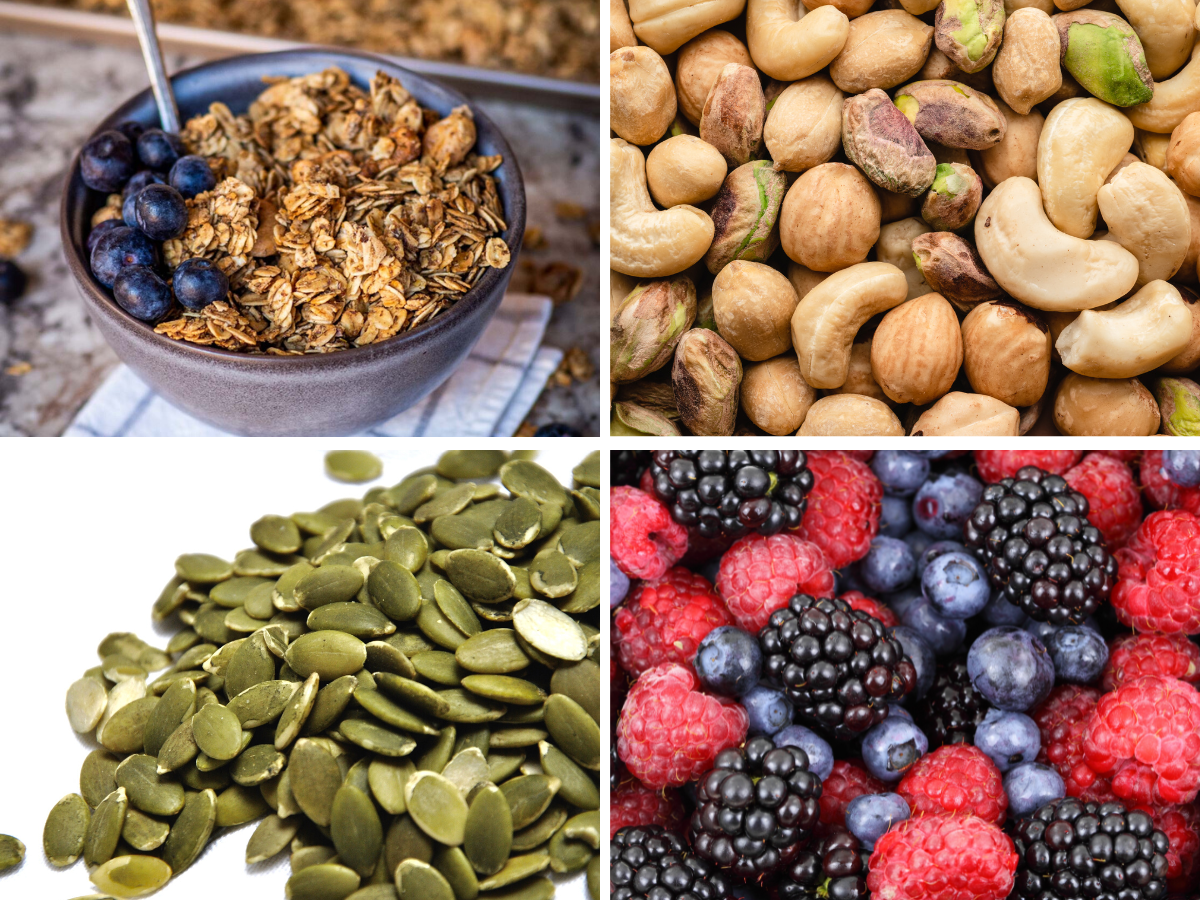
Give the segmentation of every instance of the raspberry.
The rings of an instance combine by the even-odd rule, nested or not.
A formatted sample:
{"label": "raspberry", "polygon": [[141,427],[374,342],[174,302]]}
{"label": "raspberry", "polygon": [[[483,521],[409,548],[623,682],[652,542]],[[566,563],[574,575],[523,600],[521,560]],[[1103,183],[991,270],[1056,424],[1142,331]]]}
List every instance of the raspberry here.
{"label": "raspberry", "polygon": [[1111,457],[1128,465],[1136,466],[1142,457],[1142,450],[1103,450],[1092,452]]}
{"label": "raspberry", "polygon": [[628,677],[617,661],[615,652],[610,652],[610,708],[613,713],[614,721],[621,708],[626,693],[628,689]]}
{"label": "raspberry", "polygon": [[641,583],[615,612],[613,619],[614,636],[621,665],[630,675],[638,676],[647,669],[673,661],[692,671],[692,661],[701,640],[716,627],[730,624],[734,621],[709,582],[703,577],[681,567],[673,567],[661,578]]}
{"label": "raspberry", "polygon": [[882,602],[866,596],[859,591],[853,590],[840,594],[839,599],[846,601],[855,610],[862,611],[878,619],[888,628],[897,626],[899,622],[893,610]]}
{"label": "raspberry", "polygon": [[1047,450],[1043,451],[1029,450],[981,450],[974,452],[974,457],[980,476],[985,483],[995,483],[1005,478],[1014,477],[1020,468],[1031,465],[1053,474],[1062,475],[1079,461],[1083,451],[1071,450]]}
{"label": "raspberry", "polygon": [[1099,775],[1084,761],[1083,742],[1085,732],[1100,697],[1100,692],[1092,688],[1073,685],[1063,685],[1055,688],[1032,715],[1039,728],[1041,736],[1041,746],[1037,760],[1053,767],[1064,780],[1067,795],[1091,802],[1106,802],[1115,799],[1109,778]]}
{"label": "raspberry", "polygon": [[1168,635],[1140,634],[1121,637],[1111,643],[1109,660],[1102,675],[1102,686],[1107,692],[1147,675],[1160,675],[1172,677],[1196,685],[1200,682],[1200,647],[1181,634]]}
{"label": "raspberry", "polygon": [[610,795],[610,839],[621,827],[632,826],[659,825],[670,831],[682,834],[686,823],[687,814],[677,791],[671,788],[665,788],[656,792],[644,786],[635,779],[629,779]]}
{"label": "raspberry", "polygon": [[819,800],[821,809],[820,818],[821,825],[831,828],[845,826],[845,810],[850,801],[861,795],[887,792],[888,788],[883,782],[871,776],[860,763],[841,760],[835,760],[830,775],[822,782],[822,793]]}
{"label": "raspberry", "polygon": [[1183,509],[1195,515],[1200,515],[1200,487],[1189,488],[1181,487],[1168,480],[1162,472],[1162,450],[1146,450],[1143,455],[1140,468],[1140,481],[1146,498],[1155,509]]}
{"label": "raspberry", "polygon": [[1111,595],[1111,602],[1121,622],[1140,632],[1200,634],[1200,520],[1190,513],[1180,510],[1151,512],[1125,548],[1117,551],[1118,581]]}
{"label": "raspberry", "polygon": [[1130,468],[1114,458],[1090,452],[1080,463],[1066,472],[1064,476],[1069,485],[1087,498],[1089,506],[1088,520],[1102,532],[1110,548],[1114,550],[1124,545],[1136,531],[1143,515],[1140,493]]}
{"label": "raspberry", "polygon": [[925,815],[906,820],[879,839],[870,858],[867,885],[873,897],[885,900],[1004,900],[1013,886],[1018,860],[1013,841],[997,827],[975,816]]}
{"label": "raspberry", "polygon": [[768,536],[752,534],[740,539],[722,556],[716,586],[738,626],[755,634],[766,624],[772,612],[787,605],[790,598],[798,592],[820,597],[833,597],[834,576],[821,550],[814,544],[788,534]]}
{"label": "raspberry", "polygon": [[832,568],[838,569],[865,556],[878,530],[881,511],[882,485],[868,466],[842,451],[815,451],[808,454],[808,465],[815,477],[815,484],[807,499],[809,505],[796,535],[813,542],[823,551]]}
{"label": "raspberry", "polygon": [[1176,679],[1160,676],[1146,676],[1101,697],[1086,730],[1083,747],[1086,761],[1096,772],[1111,775],[1114,794],[1130,803],[1146,805],[1190,803],[1200,790],[1200,697],[1195,688]]}
{"label": "raspberry", "polygon": [[624,704],[617,727],[618,754],[630,772],[647,786],[655,789],[682,785],[712,768],[717,753],[742,743],[748,730],[748,715],[742,706],[698,691],[698,680],[692,672],[681,666],[669,663],[645,671],[632,686]]}
{"label": "raspberry", "polygon": [[976,747],[962,744],[943,746],[921,758],[900,781],[897,791],[908,803],[913,815],[932,813],[971,813],[995,825],[1003,824],[1008,804],[1001,774],[995,763]]}
{"label": "raspberry", "polygon": [[611,518],[611,554],[623,572],[631,577],[647,579],[659,578],[687,552],[687,530],[674,522],[665,506],[652,496],[635,488],[619,486],[610,489]]}

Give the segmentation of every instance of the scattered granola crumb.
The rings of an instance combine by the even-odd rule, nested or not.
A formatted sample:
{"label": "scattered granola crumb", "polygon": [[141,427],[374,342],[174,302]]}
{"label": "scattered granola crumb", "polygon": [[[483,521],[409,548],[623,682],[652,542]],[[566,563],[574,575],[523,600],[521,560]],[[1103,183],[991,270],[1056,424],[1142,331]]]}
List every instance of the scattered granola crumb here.
{"label": "scattered granola crumb", "polygon": [[10,366],[5,369],[5,374],[12,376],[22,376],[32,371],[32,367],[30,363],[26,362],[21,362]]}
{"label": "scattered granola crumb", "polygon": [[558,368],[551,376],[556,385],[564,387],[569,386],[574,381],[584,382],[589,380],[595,375],[596,369],[586,352],[576,345],[568,350]]}
{"label": "scattered granola crumb", "polygon": [[537,251],[545,249],[548,245],[547,241],[542,230],[539,226],[529,225],[526,229],[523,237],[522,250]]}
{"label": "scattered granola crumb", "polygon": [[23,221],[0,218],[0,259],[14,259],[27,247],[31,240],[33,232],[33,225]]}
{"label": "scattered granola crumb", "polygon": [[534,424],[526,420],[519,427],[513,437],[532,437],[536,434],[537,428]]}
{"label": "scattered granola crumb", "polygon": [[586,211],[584,207],[578,203],[567,201],[559,201],[555,203],[555,214],[559,219],[568,220],[577,220],[582,219],[586,216]]}
{"label": "scattered granola crumb", "polygon": [[564,262],[552,262],[539,267],[533,279],[533,289],[535,293],[544,294],[551,298],[555,307],[560,306],[572,300],[581,290],[583,279],[583,272],[581,268]]}

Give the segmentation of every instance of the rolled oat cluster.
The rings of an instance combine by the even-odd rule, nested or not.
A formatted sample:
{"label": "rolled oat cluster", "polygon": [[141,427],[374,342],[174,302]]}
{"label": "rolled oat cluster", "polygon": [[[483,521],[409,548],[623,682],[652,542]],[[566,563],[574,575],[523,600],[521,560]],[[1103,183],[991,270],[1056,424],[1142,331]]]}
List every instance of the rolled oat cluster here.
{"label": "rolled oat cluster", "polygon": [[610,62],[612,331],[610,348],[613,434],[992,435],[1186,435],[1200,433],[1200,385],[1188,377],[1200,363],[1200,315],[1194,316],[1200,252],[1200,57],[1193,57],[1198,16],[1191,2],[1036,0],[719,0],[613,1]]}

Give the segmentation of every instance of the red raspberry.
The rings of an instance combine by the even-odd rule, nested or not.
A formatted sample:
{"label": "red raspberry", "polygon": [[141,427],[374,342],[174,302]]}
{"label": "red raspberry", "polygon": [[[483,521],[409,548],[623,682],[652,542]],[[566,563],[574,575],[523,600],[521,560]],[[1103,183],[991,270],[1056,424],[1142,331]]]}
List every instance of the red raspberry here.
{"label": "red raspberry", "polygon": [[864,463],[869,463],[871,460],[875,451],[871,450],[848,450],[843,452],[857,460]]}
{"label": "red raspberry", "polygon": [[1150,513],[1127,546],[1114,553],[1118,564],[1118,580],[1110,600],[1121,622],[1141,632],[1200,634],[1200,519],[1182,509]]}
{"label": "red raspberry", "polygon": [[1032,465],[1054,474],[1062,475],[1079,461],[1083,451],[1071,450],[1047,450],[1043,451],[1029,450],[981,450],[974,452],[974,458],[981,478],[987,483],[995,483],[1007,477],[1013,477],[1021,467]]}
{"label": "red raspberry", "polygon": [[877,600],[867,597],[859,591],[851,590],[842,594],[839,598],[845,601],[855,610],[865,612],[881,621],[888,628],[897,626],[899,622],[894,612],[891,608]]}
{"label": "red raspberry", "polygon": [[616,652],[610,652],[610,672],[611,676],[610,687],[610,708],[614,722],[620,710],[628,688],[628,678],[626,674],[616,661]]}
{"label": "red raspberry", "polygon": [[681,567],[673,567],[661,578],[640,583],[615,613],[613,620],[614,638],[622,667],[635,677],[650,668],[669,662],[675,662],[691,670],[699,642],[716,627],[733,624],[733,619],[707,579]]}
{"label": "red raspberry", "polygon": [[1089,503],[1088,520],[1102,532],[1111,550],[1122,547],[1136,531],[1143,515],[1140,492],[1129,467],[1115,458],[1090,452],[1080,463],[1067,471],[1064,477],[1070,486],[1084,495]]}
{"label": "red raspberry", "polygon": [[995,763],[976,747],[962,744],[943,746],[921,758],[900,781],[897,791],[906,801],[914,815],[929,813],[971,813],[995,825],[1003,824],[1008,804],[1001,774]]}
{"label": "red raspberry", "polygon": [[882,485],[868,466],[842,451],[813,451],[808,453],[808,465],[814,476],[814,486],[807,499],[807,508],[797,535],[813,542],[823,551],[832,568],[838,569],[865,556],[878,530],[881,511]]}
{"label": "red raspberry", "polygon": [[1195,515],[1200,515],[1200,487],[1185,488],[1179,486],[1168,480],[1162,472],[1162,450],[1148,450],[1143,453],[1140,469],[1140,480],[1145,495],[1151,506],[1157,509],[1183,509]]}
{"label": "red raspberry", "polygon": [[870,857],[867,887],[876,900],[1004,900],[1013,886],[1018,860],[1013,841],[996,826],[972,815],[924,815],[909,819],[892,829],[878,840]]}
{"label": "red raspberry", "polygon": [[1140,461],[1142,454],[1142,450],[1102,450],[1093,452],[1110,457],[1132,466],[1136,466]]}
{"label": "red raspberry", "polygon": [[748,731],[748,718],[744,708],[732,701],[702,693],[698,689],[698,679],[687,668],[669,663],[645,671],[630,688],[617,727],[618,755],[632,774],[646,785],[654,789],[685,784],[712,768],[715,758],[722,750],[740,745]]}
{"label": "red raspberry", "polygon": [[752,533],[740,539],[722,556],[716,586],[739,627],[755,634],[765,625],[773,612],[787,605],[791,597],[799,592],[817,597],[833,597],[834,576],[820,548],[814,544],[789,534],[779,534],[768,537]]}
{"label": "red raspberry", "polygon": [[649,789],[635,779],[629,778],[610,795],[610,839],[622,828],[628,826],[660,825],[668,830],[682,834],[686,823],[686,812],[677,791],[671,788],[665,788],[657,792]]}
{"label": "red raspberry", "polygon": [[610,537],[611,555],[622,571],[630,577],[648,579],[659,578],[687,552],[687,533],[685,528],[672,520],[667,507],[650,494],[628,486],[618,486],[610,488],[611,520]]}
{"label": "red raspberry", "polygon": [[1086,762],[1097,772],[1111,775],[1114,794],[1133,804],[1158,805],[1192,802],[1200,789],[1200,695],[1192,686],[1171,677],[1147,676],[1102,696],[1085,732],[1084,749]]}
{"label": "red raspberry", "polygon": [[822,825],[832,827],[842,827],[845,823],[845,810],[850,801],[861,795],[883,793],[889,789],[885,783],[873,777],[860,763],[841,760],[835,760],[830,775],[822,782],[822,791],[819,801],[821,810],[820,821]]}
{"label": "red raspberry", "polygon": [[1052,766],[1064,780],[1067,795],[1091,802],[1108,802],[1114,800],[1110,779],[1095,772],[1084,760],[1083,746],[1084,734],[1101,695],[1099,691],[1092,688],[1075,685],[1061,685],[1054,689],[1032,715],[1039,728],[1041,739],[1041,746],[1037,761]]}
{"label": "red raspberry", "polygon": [[1147,675],[1160,675],[1172,677],[1196,685],[1200,682],[1200,648],[1182,634],[1165,635],[1139,634],[1120,637],[1111,643],[1109,660],[1102,675],[1102,686],[1107,692]]}

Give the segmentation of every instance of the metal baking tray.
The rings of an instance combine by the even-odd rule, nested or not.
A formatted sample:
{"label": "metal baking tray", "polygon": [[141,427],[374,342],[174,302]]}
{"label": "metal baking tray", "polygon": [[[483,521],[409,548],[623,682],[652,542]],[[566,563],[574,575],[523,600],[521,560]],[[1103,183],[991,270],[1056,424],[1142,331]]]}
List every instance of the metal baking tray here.
{"label": "metal baking tray", "polygon": [[[431,76],[474,98],[502,100],[599,116],[600,90],[598,85],[408,57],[389,57],[399,64],[421,74]],[[137,46],[137,40],[132,20],[119,16],[0,0],[0,30],[9,31],[18,30],[60,37]],[[210,58],[295,49],[309,45],[293,41],[160,22],[156,29],[165,50]]]}

